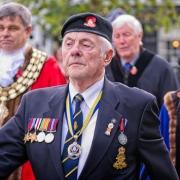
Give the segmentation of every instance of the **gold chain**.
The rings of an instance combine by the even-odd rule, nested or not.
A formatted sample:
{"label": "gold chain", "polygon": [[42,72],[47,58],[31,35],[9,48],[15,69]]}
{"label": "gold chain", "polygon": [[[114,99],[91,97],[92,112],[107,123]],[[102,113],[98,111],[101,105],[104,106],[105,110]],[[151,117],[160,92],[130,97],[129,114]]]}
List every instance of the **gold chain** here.
{"label": "gold chain", "polygon": [[[16,82],[13,83],[7,87],[0,87],[0,127],[2,122],[6,117],[7,117],[9,113],[7,112],[8,110],[6,106],[6,102],[9,100],[14,99],[18,96],[23,93],[35,82],[39,75],[45,61],[47,57],[46,53],[45,53],[33,48],[32,56],[29,63],[23,73],[22,76],[19,77]],[[7,113],[4,113],[5,112]]]}

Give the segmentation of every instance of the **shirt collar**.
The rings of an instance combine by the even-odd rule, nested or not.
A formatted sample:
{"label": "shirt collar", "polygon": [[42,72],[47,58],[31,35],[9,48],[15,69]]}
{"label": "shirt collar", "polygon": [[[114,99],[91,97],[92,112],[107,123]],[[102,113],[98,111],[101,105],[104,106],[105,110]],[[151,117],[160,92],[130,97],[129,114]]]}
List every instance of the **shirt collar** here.
{"label": "shirt collar", "polygon": [[[138,54],[140,53],[136,54],[133,58],[129,63],[133,66],[134,66],[140,55]],[[127,62],[127,60],[121,58],[121,63],[123,67]]]}
{"label": "shirt collar", "polygon": [[[95,83],[87,89],[82,93],[81,94],[83,97],[85,102],[89,108],[93,106],[92,105],[95,99],[96,99],[103,87],[104,81],[104,76],[103,78]],[[79,93],[73,86],[71,82],[69,84],[69,91],[71,98],[71,103],[72,103],[74,96]]]}

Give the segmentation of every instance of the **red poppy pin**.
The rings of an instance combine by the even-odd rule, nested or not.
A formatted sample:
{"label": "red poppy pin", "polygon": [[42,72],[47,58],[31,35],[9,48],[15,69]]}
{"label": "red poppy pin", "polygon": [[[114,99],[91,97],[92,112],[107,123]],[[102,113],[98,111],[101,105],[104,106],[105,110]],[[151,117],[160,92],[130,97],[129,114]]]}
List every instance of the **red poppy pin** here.
{"label": "red poppy pin", "polygon": [[92,16],[87,16],[85,19],[84,24],[85,26],[93,28],[94,27],[96,27],[96,17]]}
{"label": "red poppy pin", "polygon": [[136,75],[138,71],[139,70],[135,67],[137,66],[133,66],[130,71],[130,72],[132,75]]}

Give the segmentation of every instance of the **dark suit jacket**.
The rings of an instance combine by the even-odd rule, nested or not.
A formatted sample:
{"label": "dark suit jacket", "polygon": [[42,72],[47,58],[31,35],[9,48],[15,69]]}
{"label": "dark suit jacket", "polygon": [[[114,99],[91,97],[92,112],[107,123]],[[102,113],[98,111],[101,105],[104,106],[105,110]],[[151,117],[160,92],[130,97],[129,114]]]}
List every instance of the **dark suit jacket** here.
{"label": "dark suit jacket", "polygon": [[[154,96],[141,90],[134,88],[129,88],[126,86],[119,83],[112,83],[106,80],[105,81],[102,98],[100,104],[94,136],[91,149],[83,170],[78,180],[107,180],[126,180],[137,179],[139,168],[139,162],[142,161],[147,165],[149,173],[152,179],[159,180],[163,179],[172,180],[178,179],[175,170],[170,161],[168,152],[160,135],[159,126],[159,121],[157,116],[158,110]],[[19,110],[16,114],[0,131],[0,179],[4,178],[9,174],[18,166],[29,159],[31,161],[37,180],[64,180],[63,171],[61,161],[61,154],[60,150],[61,144],[62,122],[65,105],[65,98],[67,94],[68,87],[64,86],[31,91],[23,97]],[[28,142],[24,144],[23,139],[27,129],[28,120],[33,117],[54,118],[59,118],[57,130],[54,141],[52,143],[48,144],[44,142],[40,143],[36,142],[32,143]],[[125,129],[125,133],[128,139],[127,144],[123,146],[126,150],[125,154],[127,166],[128,167],[118,170],[113,167],[113,163],[116,162],[116,158],[118,153],[118,148],[121,146],[118,140],[119,130],[119,122],[122,117],[127,119],[127,123]],[[110,136],[105,135],[106,128],[113,118],[117,120]]]}

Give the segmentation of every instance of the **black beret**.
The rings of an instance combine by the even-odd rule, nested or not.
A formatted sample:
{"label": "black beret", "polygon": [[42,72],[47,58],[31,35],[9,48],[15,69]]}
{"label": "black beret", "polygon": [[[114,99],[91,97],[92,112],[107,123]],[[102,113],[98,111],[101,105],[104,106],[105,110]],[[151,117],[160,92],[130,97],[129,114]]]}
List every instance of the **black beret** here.
{"label": "black beret", "polygon": [[82,13],[75,15],[71,16],[64,24],[62,28],[61,33],[62,37],[64,37],[64,35],[70,32],[87,32],[96,34],[105,38],[109,41],[112,42],[112,27],[110,22],[101,16],[96,14],[87,12],[88,13]]}

